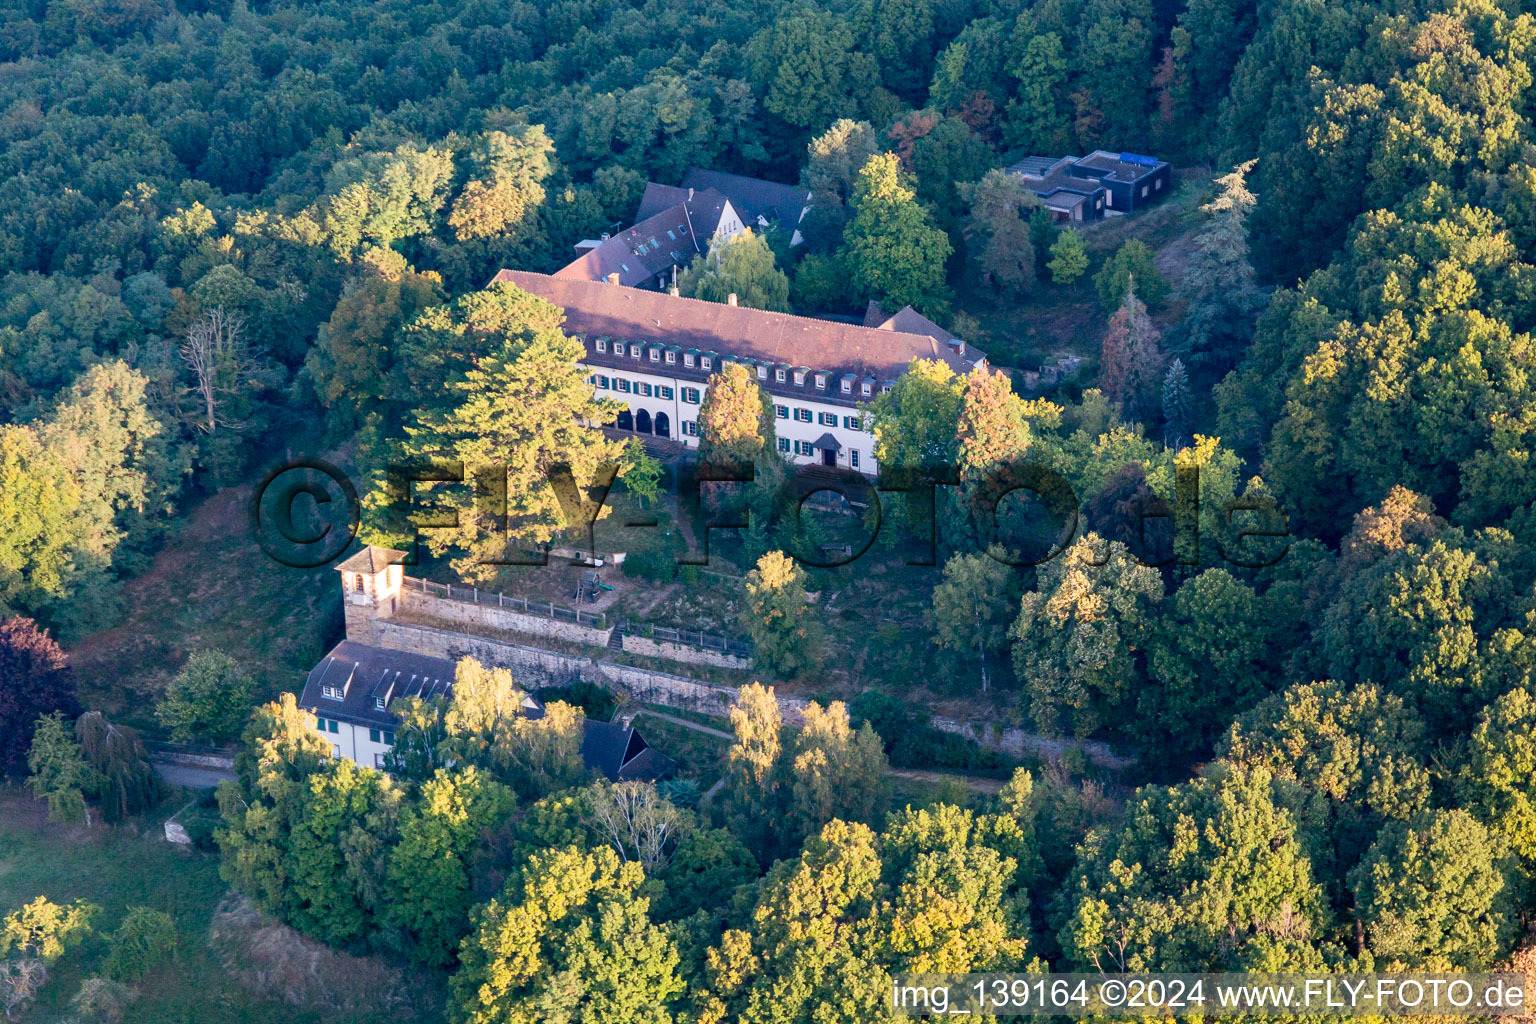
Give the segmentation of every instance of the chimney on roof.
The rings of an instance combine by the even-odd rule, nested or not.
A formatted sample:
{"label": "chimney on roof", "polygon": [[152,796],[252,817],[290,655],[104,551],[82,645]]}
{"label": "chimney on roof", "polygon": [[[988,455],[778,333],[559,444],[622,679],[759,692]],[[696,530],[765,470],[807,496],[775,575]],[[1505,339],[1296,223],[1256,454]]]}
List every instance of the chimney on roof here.
{"label": "chimney on roof", "polygon": [[688,190],[688,200],[691,201],[694,196],[694,190],[691,186]]}
{"label": "chimney on roof", "polygon": [[730,292],[727,297],[727,304],[734,307],[738,305],[738,297],[736,292]]}
{"label": "chimney on roof", "polygon": [[617,272],[612,272],[607,275],[607,283],[614,285],[619,285],[620,281],[620,274]]}
{"label": "chimney on roof", "polygon": [[676,297],[680,296],[680,288],[675,284],[671,284],[668,289],[668,294],[671,296]]}

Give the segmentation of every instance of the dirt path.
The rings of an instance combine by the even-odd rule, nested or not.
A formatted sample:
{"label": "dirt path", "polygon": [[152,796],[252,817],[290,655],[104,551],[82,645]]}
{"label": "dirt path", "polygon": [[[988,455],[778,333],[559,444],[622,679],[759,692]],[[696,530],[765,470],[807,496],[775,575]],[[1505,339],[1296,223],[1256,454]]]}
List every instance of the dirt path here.
{"label": "dirt path", "polygon": [[[956,782],[974,791],[994,795],[1001,791],[1005,782],[1001,780],[921,770],[887,768],[887,775],[934,784],[941,784],[945,782]],[[648,715],[691,730],[726,740],[734,740],[734,736],[730,733],[683,718],[645,708],[638,715]],[[711,794],[723,784],[722,780],[711,789]]]}
{"label": "dirt path", "polygon": [[1000,792],[1004,785],[1002,780],[921,770],[889,768],[886,774],[897,777],[934,784],[941,784],[947,782],[956,782],[974,791],[994,795]]}
{"label": "dirt path", "polygon": [[645,708],[640,711],[637,715],[647,715],[698,732],[730,741],[735,741],[733,734],[683,718]]}

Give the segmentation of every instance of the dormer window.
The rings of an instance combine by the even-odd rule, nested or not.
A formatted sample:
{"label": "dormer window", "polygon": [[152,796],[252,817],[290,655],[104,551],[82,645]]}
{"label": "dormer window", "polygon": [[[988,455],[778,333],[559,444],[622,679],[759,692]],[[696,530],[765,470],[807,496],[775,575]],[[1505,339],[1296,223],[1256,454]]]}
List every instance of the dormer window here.
{"label": "dormer window", "polygon": [[615,342],[613,345],[613,355],[622,357],[625,353],[625,347],[623,342]]}
{"label": "dormer window", "polygon": [[803,386],[805,382],[805,374],[801,371],[797,370],[794,374],[794,384],[797,386]]}
{"label": "dormer window", "polygon": [[701,358],[701,368],[707,371],[712,369],[712,361],[710,357],[705,356]]}
{"label": "dormer window", "polygon": [[343,688],[336,686],[322,685],[322,696],[328,699],[340,701],[344,698]]}
{"label": "dormer window", "polygon": [[872,386],[870,382],[866,381],[861,384],[861,392],[863,396],[871,396]]}
{"label": "dormer window", "polygon": [[768,368],[762,364],[757,367],[757,375],[759,380],[766,380],[768,375]]}
{"label": "dormer window", "polygon": [[381,696],[374,697],[374,706],[376,710],[383,711],[387,709],[387,702],[385,697]]}
{"label": "dormer window", "polygon": [[659,362],[661,353],[659,349],[653,347],[650,349],[649,356],[651,362]]}
{"label": "dormer window", "polygon": [[629,347],[630,355],[634,358],[638,359],[642,357],[643,353],[643,346],[632,342]]}
{"label": "dormer window", "polygon": [[847,394],[851,393],[852,383],[849,379],[845,379],[841,381],[841,391],[843,394]]}
{"label": "dormer window", "polygon": [[601,353],[607,352],[607,340],[600,338],[595,340],[595,351]]}
{"label": "dormer window", "polygon": [[691,368],[695,366],[695,355],[690,352],[684,354],[684,366]]}
{"label": "dormer window", "polygon": [[825,390],[826,386],[826,375],[819,373],[814,375],[815,387],[818,389]]}
{"label": "dormer window", "polygon": [[668,350],[665,355],[665,362],[668,364],[675,364],[676,360],[676,354],[674,351]]}
{"label": "dormer window", "polygon": [[777,382],[782,383],[786,381],[786,371],[782,368],[777,368],[775,372],[775,378]]}

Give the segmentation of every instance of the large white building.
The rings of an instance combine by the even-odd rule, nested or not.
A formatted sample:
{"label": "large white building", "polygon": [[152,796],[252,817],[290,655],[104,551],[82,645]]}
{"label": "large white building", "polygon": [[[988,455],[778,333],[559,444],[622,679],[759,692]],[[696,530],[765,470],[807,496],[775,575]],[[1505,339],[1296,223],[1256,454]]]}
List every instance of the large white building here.
{"label": "large white building", "polygon": [[680,297],[673,294],[623,286],[619,282],[579,280],[504,269],[493,280],[510,283],[565,310],[565,330],[582,342],[586,352],[583,364],[598,395],[627,405],[614,426],[640,434],[676,439],[691,447],[698,445],[698,415],[709,378],[730,360],[750,366],[774,404],[779,451],[796,463],[833,466],[873,475],[877,468],[873,455],[874,439],[863,420],[860,408],[891,387],[914,359],[937,359],[962,375],[985,363],[986,356],[907,308],[873,326],[837,322]]}

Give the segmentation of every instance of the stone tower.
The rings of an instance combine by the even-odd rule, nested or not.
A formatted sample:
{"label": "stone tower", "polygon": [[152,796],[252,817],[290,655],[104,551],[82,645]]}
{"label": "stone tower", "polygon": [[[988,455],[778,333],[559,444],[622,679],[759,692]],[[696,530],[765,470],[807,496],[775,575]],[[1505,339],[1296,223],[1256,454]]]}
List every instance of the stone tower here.
{"label": "stone tower", "polygon": [[369,545],[336,566],[342,582],[346,636],[349,640],[380,647],[379,621],[392,617],[401,603],[404,552]]}

